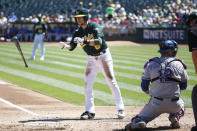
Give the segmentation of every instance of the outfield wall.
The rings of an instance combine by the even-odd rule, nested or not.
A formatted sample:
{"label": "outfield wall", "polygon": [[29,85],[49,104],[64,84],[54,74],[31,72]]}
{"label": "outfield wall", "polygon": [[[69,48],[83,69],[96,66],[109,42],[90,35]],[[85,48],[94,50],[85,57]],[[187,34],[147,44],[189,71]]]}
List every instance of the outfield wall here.
{"label": "outfield wall", "polygon": [[[151,28],[137,27],[126,25],[120,25],[118,26],[112,25],[107,27],[103,27],[103,31],[105,35],[105,39],[109,41],[121,40],[124,41],[134,41],[140,43],[157,43],[161,41],[162,40],[171,39],[175,40],[179,43],[187,43],[187,28],[184,27],[180,28]],[[48,23],[48,28],[49,26],[47,41],[56,41],[65,40],[67,37],[71,37],[73,32],[76,28],[76,24],[75,23],[71,23],[67,22],[69,23]],[[8,33],[7,34],[1,35],[6,37],[10,39],[14,36],[18,37],[20,41],[33,41],[33,30],[32,32],[33,23],[22,23],[18,22],[20,23],[13,23],[9,26],[8,31],[4,31]]]}

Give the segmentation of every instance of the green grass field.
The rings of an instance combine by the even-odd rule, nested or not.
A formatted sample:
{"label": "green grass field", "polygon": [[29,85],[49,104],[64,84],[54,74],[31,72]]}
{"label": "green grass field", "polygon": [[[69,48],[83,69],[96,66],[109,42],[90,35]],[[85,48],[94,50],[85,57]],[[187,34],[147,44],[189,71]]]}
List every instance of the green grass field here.
{"label": "green grass field", "polygon": [[[0,43],[0,79],[4,80],[17,85],[21,86],[46,95],[51,96],[64,101],[78,105],[84,105],[84,72],[86,61],[86,55],[80,47],[71,52],[70,51],[62,50],[57,46],[47,46],[46,49],[45,61],[40,61],[39,58],[40,51],[38,50],[36,60],[34,61],[26,60],[30,68],[25,68],[22,59],[13,43]],[[114,63],[114,69],[117,81],[121,89],[121,91],[125,105],[133,105],[142,106],[148,101],[150,96],[144,94],[141,90],[140,84],[141,80],[141,75],[143,71],[143,66],[146,60],[152,57],[161,56],[157,52],[159,46],[147,45],[140,46],[114,46],[110,48]],[[191,58],[191,53],[188,52],[188,46],[180,46],[177,57],[183,60],[187,64],[188,68],[188,74],[190,78],[187,90],[183,91],[181,95],[185,103],[186,107],[191,107],[191,92],[192,88],[197,82],[197,77],[194,73],[194,69],[193,64]],[[114,105],[114,101],[109,88],[102,74],[99,73],[94,84],[94,88],[95,102],[96,105]],[[27,60],[31,54],[32,50],[32,44],[21,44],[22,50]]]}

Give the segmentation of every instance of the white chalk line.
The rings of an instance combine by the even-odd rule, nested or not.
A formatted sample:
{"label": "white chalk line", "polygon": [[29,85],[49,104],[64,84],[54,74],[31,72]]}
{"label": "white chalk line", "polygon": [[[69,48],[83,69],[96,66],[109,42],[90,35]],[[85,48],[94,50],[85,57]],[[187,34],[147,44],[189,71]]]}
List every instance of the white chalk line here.
{"label": "white chalk line", "polygon": [[30,114],[34,116],[39,116],[39,115],[35,113],[21,107],[13,104],[13,103],[10,102],[1,98],[0,97],[0,101],[9,105],[23,111]]}
{"label": "white chalk line", "polygon": [[11,84],[6,82],[5,82],[1,80],[0,81],[1,86],[2,85],[6,85]]}

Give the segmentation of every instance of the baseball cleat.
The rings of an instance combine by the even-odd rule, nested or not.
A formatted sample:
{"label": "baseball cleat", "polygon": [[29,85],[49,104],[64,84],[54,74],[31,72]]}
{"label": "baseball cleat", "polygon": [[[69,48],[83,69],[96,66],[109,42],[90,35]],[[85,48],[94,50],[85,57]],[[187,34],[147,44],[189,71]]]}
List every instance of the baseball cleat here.
{"label": "baseball cleat", "polygon": [[170,119],[171,125],[169,125],[173,128],[180,128],[180,125],[178,120],[175,116],[174,118]]}
{"label": "baseball cleat", "polygon": [[82,120],[94,119],[95,115],[95,113],[90,113],[87,111],[83,113],[80,117],[81,121]]}
{"label": "baseball cleat", "polygon": [[125,131],[129,131],[135,129],[145,129],[146,127],[146,123],[143,121],[136,123],[130,123],[125,126]]}
{"label": "baseball cleat", "polygon": [[129,131],[132,130],[132,126],[131,123],[127,124],[125,127],[125,131]]}
{"label": "baseball cleat", "polygon": [[146,122],[142,120],[140,116],[136,115],[138,116],[136,116],[133,118],[132,119],[129,127],[132,129],[145,129],[146,127]]}
{"label": "baseball cleat", "polygon": [[44,61],[44,57],[43,56],[39,58],[41,59],[39,60]]}
{"label": "baseball cleat", "polygon": [[183,113],[178,116],[175,114],[170,114],[169,116],[169,120],[171,123],[170,127],[171,126],[173,128],[180,128],[179,119],[182,115],[183,116],[184,113],[180,112]]}
{"label": "baseball cleat", "polygon": [[132,123],[131,124],[131,129],[145,129],[146,127],[146,123],[143,121],[142,121],[135,123],[136,124]]}
{"label": "baseball cleat", "polygon": [[35,57],[30,57],[29,60],[35,60]]}
{"label": "baseball cleat", "polygon": [[118,110],[118,119],[123,119],[125,116],[124,110]]}

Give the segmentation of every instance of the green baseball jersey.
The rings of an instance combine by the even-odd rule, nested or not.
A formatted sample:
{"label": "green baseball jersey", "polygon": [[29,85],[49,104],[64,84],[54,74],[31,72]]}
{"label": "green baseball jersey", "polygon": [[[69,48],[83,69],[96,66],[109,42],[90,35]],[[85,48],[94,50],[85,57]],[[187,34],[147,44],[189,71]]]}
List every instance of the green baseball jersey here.
{"label": "green baseball jersey", "polygon": [[39,22],[35,24],[34,27],[34,33],[36,34],[40,34],[46,32],[47,28],[47,27],[46,23],[43,22]]}
{"label": "green baseball jersey", "polygon": [[100,45],[90,46],[86,43],[81,44],[81,46],[83,49],[87,54],[88,55],[94,55],[98,54],[103,51],[107,48],[107,45],[104,39],[104,36],[101,26],[95,22],[88,22],[88,25],[86,29],[83,29],[80,27],[77,29],[76,30],[74,33],[71,41],[70,44],[72,48],[69,50],[74,50],[76,48],[77,44],[78,43],[74,43],[74,38],[77,37],[83,38],[85,40],[92,40],[100,38],[102,39],[102,44]]}

